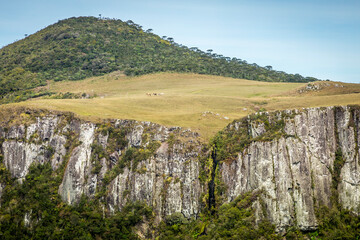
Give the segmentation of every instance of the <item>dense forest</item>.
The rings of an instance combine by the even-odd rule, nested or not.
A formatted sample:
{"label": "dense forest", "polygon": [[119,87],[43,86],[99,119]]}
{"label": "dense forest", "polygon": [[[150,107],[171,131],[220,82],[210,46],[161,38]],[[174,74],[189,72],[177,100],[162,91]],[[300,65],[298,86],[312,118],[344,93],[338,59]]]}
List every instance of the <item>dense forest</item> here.
{"label": "dense forest", "polygon": [[195,47],[189,48],[175,42],[173,38],[165,36],[160,37],[152,33],[152,29],[143,30],[141,26],[131,21],[124,22],[120,20],[89,17],[73,18],[62,20],[40,31],[12,44],[0,49],[0,97],[10,92],[29,89],[46,84],[46,80],[79,80],[87,77],[100,75],[118,70],[123,71],[128,75],[138,75],[156,72],[170,71],[217,75],[253,80],[275,82],[307,82],[319,80],[311,77],[304,77],[298,74],[288,74],[284,72],[273,70],[271,66],[261,67],[256,64],[250,64],[241,59],[225,57],[215,53],[210,49],[205,52]]}

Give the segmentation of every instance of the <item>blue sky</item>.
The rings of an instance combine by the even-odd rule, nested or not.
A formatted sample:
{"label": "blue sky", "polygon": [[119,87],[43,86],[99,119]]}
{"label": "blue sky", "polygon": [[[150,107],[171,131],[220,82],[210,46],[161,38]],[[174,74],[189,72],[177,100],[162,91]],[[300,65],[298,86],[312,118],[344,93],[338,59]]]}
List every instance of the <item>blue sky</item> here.
{"label": "blue sky", "polygon": [[0,4],[2,11],[0,18],[0,47],[8,44],[24,37],[24,34],[31,34],[62,19],[75,16],[97,16],[101,13],[103,17],[117,18],[125,21],[131,19],[136,23],[142,25],[144,29],[152,28],[157,35],[173,37],[175,41],[190,47],[197,47],[203,50],[213,49],[216,53],[231,57],[237,57],[262,66],[272,65],[274,69],[324,79],[360,83],[360,0],[354,0],[312,0],[275,0],[271,1],[259,0],[246,1],[238,0],[226,0],[172,1],[156,0],[152,1],[136,0],[129,1],[113,0],[16,0],[8,1],[2,0]]}

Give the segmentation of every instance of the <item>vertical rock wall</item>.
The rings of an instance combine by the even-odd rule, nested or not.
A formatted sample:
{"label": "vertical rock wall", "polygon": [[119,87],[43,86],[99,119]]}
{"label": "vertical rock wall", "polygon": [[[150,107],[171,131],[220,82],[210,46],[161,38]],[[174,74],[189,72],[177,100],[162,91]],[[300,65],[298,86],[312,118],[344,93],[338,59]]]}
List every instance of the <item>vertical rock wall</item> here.
{"label": "vertical rock wall", "polygon": [[168,142],[163,142],[157,151],[155,156],[142,162],[138,168],[147,170],[143,172],[132,171],[127,168],[112,181],[109,186],[109,194],[108,198],[109,206],[112,210],[118,209],[124,206],[127,202],[140,200],[145,201],[148,205],[152,206],[157,216],[169,215],[176,212],[180,212],[187,217],[195,217],[199,212],[199,201],[202,190],[199,179],[199,165],[197,158],[199,148],[188,152],[184,152],[184,144],[175,145],[170,150]]}
{"label": "vertical rock wall", "polygon": [[[17,124],[10,127],[4,126],[0,128],[0,136],[3,140],[2,145],[3,163],[13,177],[22,181],[27,174],[31,165],[49,163],[55,171],[62,165],[63,179],[58,191],[65,203],[76,204],[83,194],[90,197],[94,197],[96,193],[105,187],[104,201],[110,211],[120,210],[128,203],[136,201],[143,201],[152,206],[159,220],[164,216],[177,212],[181,212],[187,217],[196,216],[200,210],[199,198],[202,191],[198,177],[199,171],[198,157],[201,145],[197,138],[197,134],[180,128],[167,128],[153,123],[122,120],[116,120],[100,124],[85,122],[70,116],[48,114],[44,116],[38,116],[25,123]],[[116,176],[107,178],[110,182],[104,187],[103,178],[113,171],[129,149],[139,153],[147,151],[147,146],[156,142],[157,149],[134,162],[131,158]],[[110,150],[119,139],[127,145],[117,150]],[[96,162],[97,156],[93,146],[100,146],[103,157]],[[111,138],[109,131],[115,131],[116,129],[127,134]],[[4,186],[0,184],[0,197]]]}
{"label": "vertical rock wall", "polygon": [[[1,147],[4,165],[13,177],[22,180],[28,172],[32,163],[50,163],[53,169],[64,176],[58,191],[64,201],[75,205],[83,194],[93,197],[98,193],[109,212],[120,210],[129,202],[144,201],[153,208],[158,222],[165,216],[179,211],[186,217],[196,217],[201,210],[201,197],[209,193],[208,183],[199,181],[200,172],[205,172],[199,159],[202,146],[196,133],[179,128],[169,128],[152,123],[123,120],[113,120],[98,124],[87,122],[65,115],[51,113],[35,117],[30,122],[0,126]],[[316,208],[321,205],[331,206],[332,188],[336,173],[340,177],[337,186],[339,201],[345,208],[359,214],[360,199],[359,132],[360,113],[357,107],[328,107],[278,112],[264,115],[261,120],[249,117],[241,120],[244,124],[237,120],[227,127],[228,131],[243,131],[246,125],[246,132],[252,140],[242,148],[233,161],[222,161],[218,163],[220,178],[226,188],[224,195],[227,201],[231,201],[241,194],[251,191],[261,191],[260,197],[253,203],[257,219],[268,218],[282,231],[295,224],[302,230],[315,230],[318,224],[315,214]],[[270,126],[273,121],[281,121],[281,129],[275,128],[274,137],[269,137]],[[3,182],[0,186],[0,198],[5,187]],[[340,169],[333,169],[336,164]]]}
{"label": "vertical rock wall", "polygon": [[[252,141],[242,152],[238,153],[238,158],[230,163],[226,162],[222,163],[220,167],[222,179],[228,188],[226,193],[229,202],[240,194],[250,191],[258,190],[262,191],[261,199],[255,204],[259,219],[265,215],[277,226],[280,231],[294,224],[303,230],[314,230],[318,226],[315,214],[315,208],[320,205],[331,206],[330,200],[336,150],[340,149],[345,162],[341,170],[341,180],[338,187],[340,201],[346,208],[355,210],[359,205],[359,149],[358,145],[359,119],[359,110],[348,107],[335,108],[329,107],[327,108],[314,108],[301,111],[285,111],[286,115],[283,120],[285,121],[283,136],[275,138],[270,141],[261,141],[261,135],[266,132],[261,125],[249,119],[249,131],[254,139],[260,136],[259,141]],[[282,115],[278,114],[268,117],[269,122],[274,121]],[[234,122],[233,127],[235,132],[238,124]],[[260,125],[262,129],[256,129]]]}
{"label": "vertical rock wall", "polygon": [[75,147],[71,153],[71,155],[66,167],[64,175],[63,180],[59,188],[59,193],[62,197],[63,200],[69,204],[73,204],[79,200],[82,194],[90,196],[94,194],[96,189],[96,177],[91,174],[92,165],[91,164],[91,145],[94,140],[94,135],[95,125],[91,123],[84,123],[80,125],[79,136],[79,145]]}
{"label": "vertical rock wall", "polygon": [[12,176],[21,180],[25,177],[28,172],[30,165],[34,163],[42,163],[50,161],[54,170],[61,164],[66,151],[64,146],[67,138],[59,133],[54,133],[60,119],[58,116],[41,117],[37,117],[34,123],[27,126],[23,125],[17,125],[10,127],[7,132],[3,127],[1,130],[1,136],[4,140],[2,146],[2,150],[5,166],[10,172]]}
{"label": "vertical rock wall", "polygon": [[360,131],[359,127],[360,123],[360,111],[357,110],[352,112],[348,111],[338,111],[336,117],[338,129],[339,144],[344,162],[342,169],[341,167],[340,179],[339,188],[338,186],[340,201],[344,207],[352,210],[359,215],[360,211],[360,165],[359,161],[360,147]]}

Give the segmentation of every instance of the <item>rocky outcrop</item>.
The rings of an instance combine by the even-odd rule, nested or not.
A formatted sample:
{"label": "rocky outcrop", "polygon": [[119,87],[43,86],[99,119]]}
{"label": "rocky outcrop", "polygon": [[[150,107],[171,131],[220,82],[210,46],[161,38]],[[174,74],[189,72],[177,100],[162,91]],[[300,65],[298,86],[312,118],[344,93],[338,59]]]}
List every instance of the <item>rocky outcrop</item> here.
{"label": "rocky outcrop", "polygon": [[29,124],[28,126],[20,125],[11,126],[7,132],[3,127],[1,133],[3,139],[5,140],[2,145],[2,151],[5,165],[10,172],[12,176],[19,179],[23,179],[26,175],[31,164],[36,163],[42,164],[51,161],[54,171],[61,163],[65,154],[65,148],[66,138],[64,136],[54,132],[61,117],[53,115],[55,116],[43,117],[44,118],[37,117],[34,123]]}
{"label": "rocky outcrop", "polygon": [[[198,157],[201,145],[197,139],[198,135],[188,130],[183,130],[180,128],[168,128],[155,124],[147,122],[134,124],[127,136],[129,147],[138,147],[150,145],[151,143],[158,142],[158,147],[151,156],[140,161],[134,169],[134,161],[129,165],[123,168],[121,172],[112,180],[108,186],[107,204],[111,211],[119,210],[129,202],[139,201],[143,201],[152,206],[158,221],[164,216],[177,212],[181,212],[185,217],[196,217],[200,210],[200,196],[203,191],[200,184],[199,177],[199,168]],[[128,127],[129,123],[125,121],[118,121],[116,125]],[[118,153],[114,153],[113,158],[117,158]],[[148,136],[145,141],[143,140],[145,135]],[[176,136],[181,137],[181,142]]]}
{"label": "rocky outcrop", "polygon": [[[0,133],[3,139],[2,148],[4,163],[12,176],[20,180],[24,179],[31,165],[37,163],[42,164],[49,163],[56,172],[61,166],[60,173],[63,177],[58,191],[65,203],[76,204],[83,194],[93,198],[99,190],[110,212],[120,210],[128,203],[136,201],[142,201],[153,207],[159,221],[164,216],[177,212],[181,212],[188,217],[194,217],[200,212],[199,198],[202,191],[198,177],[199,171],[198,157],[201,147],[197,134],[180,128],[169,128],[148,122],[141,122],[125,120],[112,120],[97,124],[86,122],[68,115],[48,114],[44,117],[36,117],[23,124],[0,128]],[[104,177],[108,182],[104,183]]]}
{"label": "rocky outcrop", "polygon": [[[261,119],[267,122],[283,120],[282,134],[275,137],[271,140],[262,140],[261,135],[272,129],[264,130],[263,124],[258,124],[259,120],[246,119],[249,129],[250,137],[254,140],[239,153],[237,159],[231,162],[222,162],[220,168],[222,179],[227,187],[227,200],[230,201],[240,194],[250,191],[258,190],[262,192],[261,198],[255,203],[258,218],[267,216],[281,231],[294,224],[304,231],[316,229],[317,223],[315,212],[316,207],[322,205],[331,207],[331,189],[335,172],[334,165],[337,150],[345,161],[344,165],[341,170],[341,180],[338,185],[339,200],[346,208],[354,210],[359,206],[359,156],[358,137],[359,110],[348,107],[329,107],[327,108],[317,108],[279,112],[275,114],[267,114]],[[235,131],[239,123],[235,122],[229,127]],[[260,125],[261,131],[255,128]]]}
{"label": "rocky outcrop", "polygon": [[[154,209],[157,223],[166,215],[181,213],[186,217],[197,217],[203,207],[213,207],[221,199],[227,202],[234,200],[238,195],[253,191],[260,193],[253,205],[257,222],[266,217],[277,226],[278,231],[283,231],[294,225],[305,231],[317,229],[316,208],[323,205],[332,207],[335,190],[338,203],[357,214],[360,210],[359,133],[360,111],[358,107],[326,107],[268,113],[259,113],[234,122],[227,127],[223,136],[230,139],[222,142],[227,152],[236,149],[231,158],[216,160],[216,152],[203,151],[203,146],[196,133],[176,127],[170,128],[152,123],[127,120],[108,120],[96,124],[78,119],[68,114],[51,113],[34,115],[24,122],[14,124],[11,120],[0,127],[2,161],[10,175],[22,182],[32,164],[50,164],[56,174],[61,174],[62,178],[58,191],[65,203],[72,204],[78,203],[82,195],[100,200],[107,212],[111,213],[121,209],[129,203],[137,201],[145,202]],[[216,196],[219,192],[215,185],[221,183],[224,190],[221,196]],[[0,183],[0,198],[5,187],[4,183]]]}
{"label": "rocky outcrop", "polygon": [[168,142],[163,142],[160,147],[156,152],[155,156],[145,160],[139,165],[138,169],[142,169],[145,171],[132,171],[126,167],[123,172],[116,177],[109,185],[109,192],[108,201],[110,209],[114,210],[120,208],[130,201],[136,201],[141,200],[152,206],[157,216],[162,216],[169,215],[176,212],[181,212],[185,217],[196,217],[200,210],[199,201],[202,190],[199,179],[199,165],[197,158],[199,148],[188,152],[184,151],[184,144],[177,144],[170,148]]}
{"label": "rocky outcrop", "polygon": [[359,161],[360,147],[360,131],[359,127],[360,123],[360,110],[349,112],[351,111],[339,111],[337,114],[338,131],[339,141],[339,145],[344,163],[341,169],[339,187],[338,186],[340,201],[345,208],[352,209],[355,213],[360,214],[360,165]]}
{"label": "rocky outcrop", "polygon": [[91,196],[95,193],[97,179],[95,174],[91,174],[92,167],[91,160],[91,145],[94,140],[95,125],[91,123],[84,123],[80,125],[79,134],[79,146],[76,146],[71,153],[71,155],[66,167],[64,175],[63,180],[59,188],[59,193],[62,197],[63,200],[69,204],[73,204],[79,200],[82,194],[86,195]]}

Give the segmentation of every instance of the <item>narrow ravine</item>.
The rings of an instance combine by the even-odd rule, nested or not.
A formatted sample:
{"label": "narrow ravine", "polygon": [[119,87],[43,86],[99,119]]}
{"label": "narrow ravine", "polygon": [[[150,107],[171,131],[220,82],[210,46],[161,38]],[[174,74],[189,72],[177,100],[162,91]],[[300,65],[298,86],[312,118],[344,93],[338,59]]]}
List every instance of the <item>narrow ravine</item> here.
{"label": "narrow ravine", "polygon": [[208,204],[211,214],[214,214],[215,212],[216,203],[215,190],[215,181],[216,169],[218,164],[217,157],[217,147],[215,143],[211,154],[212,164],[211,175],[211,179],[209,182],[209,195]]}

